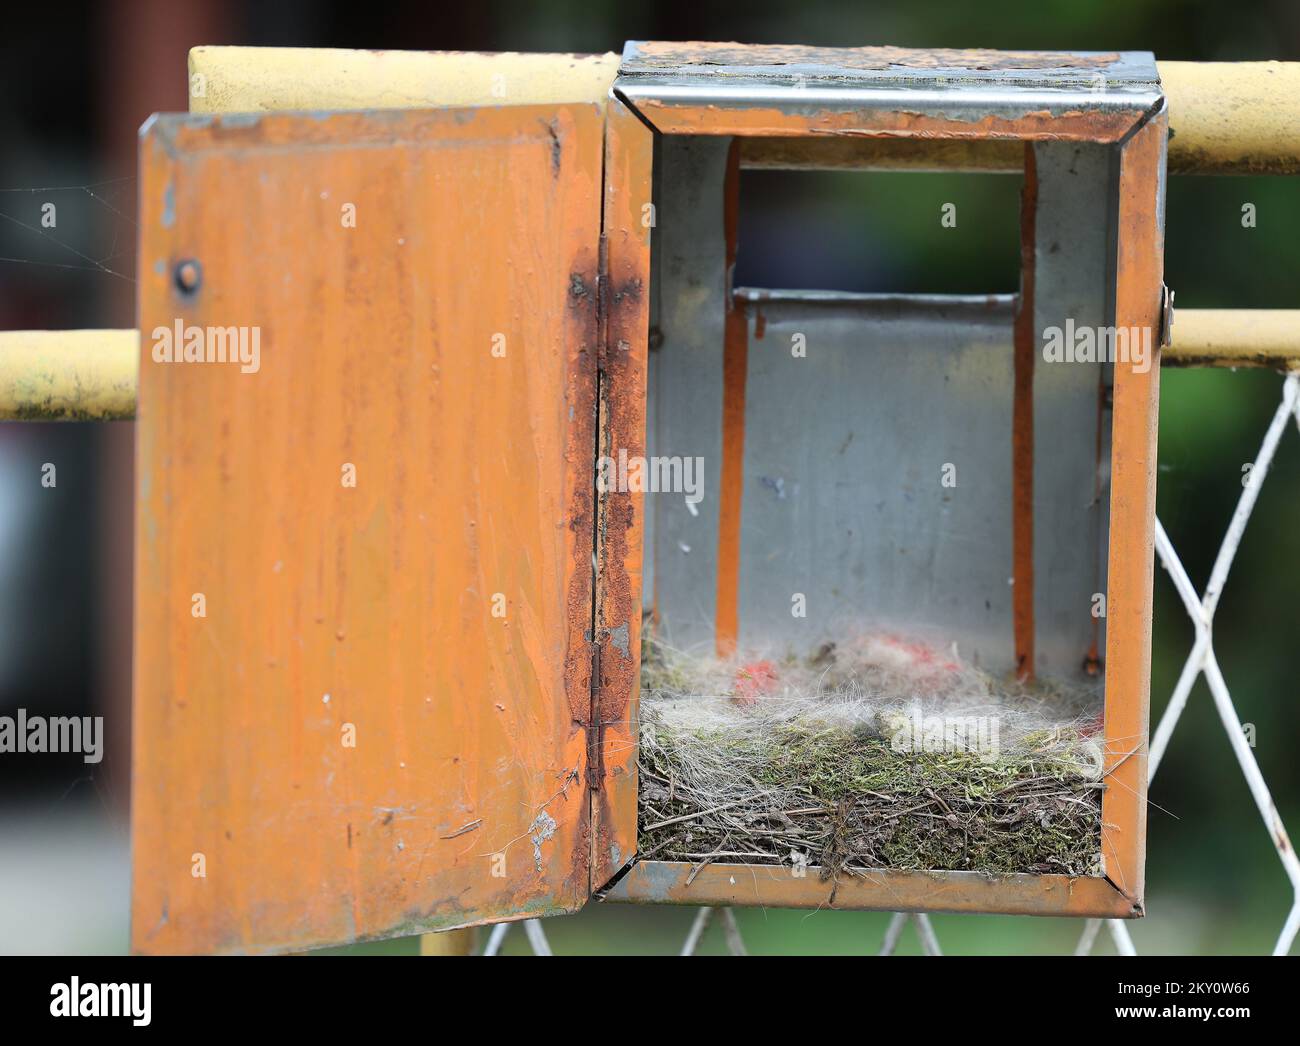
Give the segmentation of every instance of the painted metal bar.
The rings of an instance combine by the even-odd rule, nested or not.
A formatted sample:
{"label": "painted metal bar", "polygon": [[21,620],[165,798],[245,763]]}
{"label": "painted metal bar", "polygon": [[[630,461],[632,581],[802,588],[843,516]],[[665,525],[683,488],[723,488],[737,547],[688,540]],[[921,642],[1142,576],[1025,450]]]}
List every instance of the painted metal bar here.
{"label": "painted metal bar", "polygon": [[0,332],[0,420],[81,421],[129,420],[134,418],[139,365],[137,331],[127,330],[20,331]]}
{"label": "painted metal bar", "polygon": [[[592,100],[602,104],[621,60],[615,54],[568,56],[559,64],[553,55],[380,51],[298,48],[197,47],[190,52],[192,112],[301,109],[404,108],[430,105]],[[1220,63],[1160,62],[1159,70],[1168,100],[1174,134],[1169,147],[1169,170],[1175,174],[1300,173],[1300,63],[1266,62]],[[955,170],[1019,173],[1023,151],[1015,142],[869,139],[799,140],[784,138],[751,138],[742,144],[743,167],[842,167],[889,170]]]}
{"label": "painted metal bar", "polygon": [[[138,336],[135,330],[85,330],[77,331],[0,331],[0,421],[129,420],[134,419],[138,364]],[[1161,361],[1165,366],[1236,367],[1270,368],[1282,371],[1300,369],[1300,310],[1208,310],[1178,309],[1173,328],[1173,344],[1164,348]],[[924,295],[917,297],[919,306],[926,303]]]}
{"label": "painted metal bar", "polygon": [[1300,369],[1300,310],[1274,309],[1251,310],[1231,309],[1193,310],[1176,309],[1172,329],[1172,344],[1164,349],[1162,362],[1167,365],[1184,366],[1249,367],[1289,370]]}
{"label": "painted metal bar", "polygon": [[588,102],[604,106],[621,58],[613,53],[591,55],[414,51],[372,51],[318,48],[201,46],[189,51],[190,111],[198,113],[310,110],[399,109],[444,106]]}
{"label": "painted metal bar", "polygon": [[[198,47],[190,52],[192,112],[298,109],[403,108],[436,105],[590,100],[602,105],[621,61],[616,54],[569,56],[560,64],[554,55],[379,51],[296,48]],[[1171,174],[1300,174],[1300,63],[1276,62],[1209,63],[1161,61],[1158,67],[1169,108],[1172,133],[1167,156]],[[817,140],[756,137],[742,143],[743,167],[843,167],[890,170],[956,170],[1019,173],[1022,169],[1022,149],[1007,141],[853,138]]]}
{"label": "painted metal bar", "polygon": [[[722,457],[720,475],[718,542],[716,583],[715,640],[719,657],[729,657],[735,652],[739,625],[740,553],[745,443],[745,403],[747,376],[748,337],[747,322],[743,307],[734,296],[727,296],[724,307],[722,432]],[[738,146],[733,139],[728,155],[722,205],[727,273],[733,273],[739,243],[740,173]]]}
{"label": "painted metal bar", "polygon": [[[1147,357],[1145,367],[1132,360],[1114,362],[1110,485],[1110,504],[1104,716],[1104,775],[1107,786],[1102,797],[1102,871],[1138,907],[1143,903],[1145,874],[1147,758],[1159,389],[1159,371]],[[1118,252],[1115,281],[1114,326],[1154,332],[1161,322],[1161,304],[1153,290],[1162,286],[1166,114],[1162,111],[1137,131],[1122,149],[1118,174]]]}
{"label": "painted metal bar", "polygon": [[1017,680],[1030,681],[1035,677],[1034,469],[1034,377],[1038,338],[1035,327],[1036,233],[1038,206],[1038,180],[1034,144],[1024,143],[1024,180],[1021,193],[1020,231],[1021,243],[1020,287],[1013,324],[1012,491],[1013,617]]}
{"label": "painted metal bar", "polygon": [[466,956],[474,954],[476,932],[474,927],[420,935],[420,955],[425,956]]}
{"label": "painted metal bar", "polygon": [[1173,174],[1300,174],[1300,62],[1160,62],[1159,68],[1169,106],[1170,126],[1168,169]]}
{"label": "painted metal bar", "polygon": [[[469,104],[588,100],[603,104],[621,58],[616,54],[562,56],[515,53],[420,52],[303,48],[202,47],[190,51],[192,112],[343,108],[403,108],[439,104]],[[1300,173],[1300,62],[1160,62],[1159,71],[1169,106],[1174,134],[1169,147],[1169,169],[1175,173]],[[1022,151],[1011,142],[907,142],[904,149],[890,150],[880,139],[808,143],[830,166],[861,166],[864,162],[891,169],[955,169],[1020,171]],[[755,139],[745,143],[741,162],[756,166],[803,165],[802,155],[818,156],[811,147],[806,154],[788,140]]]}

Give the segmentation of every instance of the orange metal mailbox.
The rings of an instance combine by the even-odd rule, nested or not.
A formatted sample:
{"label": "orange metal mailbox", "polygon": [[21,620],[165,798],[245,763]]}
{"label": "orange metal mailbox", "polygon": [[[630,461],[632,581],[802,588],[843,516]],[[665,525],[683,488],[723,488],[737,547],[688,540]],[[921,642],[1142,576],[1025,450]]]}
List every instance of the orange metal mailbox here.
{"label": "orange metal mailbox", "polygon": [[[868,871],[835,887],[834,907],[1128,916],[1142,913],[1158,360],[1036,380],[1033,363],[1041,327],[1065,315],[1160,331],[1165,108],[1150,55],[1089,55],[630,44],[607,105],[554,104],[412,111],[157,118],[143,132],[132,942],[141,952],[287,950],[576,910],[594,895],[637,902],[826,906],[833,885],[775,867],[715,864],[702,868],[637,859],[637,695],[642,604],[724,648],[766,627],[747,549],[773,529],[751,523],[750,465],[766,452],[754,416],[799,436],[816,418],[781,415],[757,340],[787,322],[835,325],[889,341],[903,319],[928,339],[974,324],[1006,382],[981,417],[1000,418],[986,449],[1005,465],[1006,562],[999,606],[965,575],[948,621],[1022,670],[1090,657],[1105,673],[1104,876]],[[814,166],[819,142],[847,137],[1005,139],[1026,143],[1022,290],[975,315],[968,303],[922,299],[901,303],[732,289],[741,139],[804,138]],[[715,463],[706,511],[685,522],[634,493],[596,490],[594,461],[690,439]],[[1084,454],[1035,452],[1034,417],[1091,415]],[[1092,566],[1108,579],[1106,630],[1056,604],[1092,581]],[[1054,482],[1095,476],[1107,447],[1110,490],[1070,516]],[[1092,540],[1092,564],[1052,572],[1070,528]],[[684,563],[663,552],[689,524],[708,553]]]}

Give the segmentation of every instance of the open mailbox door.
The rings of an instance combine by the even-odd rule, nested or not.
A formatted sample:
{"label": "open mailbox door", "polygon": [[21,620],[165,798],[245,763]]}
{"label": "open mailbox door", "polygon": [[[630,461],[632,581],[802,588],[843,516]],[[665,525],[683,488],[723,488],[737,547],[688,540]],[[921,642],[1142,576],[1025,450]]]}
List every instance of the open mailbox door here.
{"label": "open mailbox door", "polygon": [[596,105],[564,104],[496,108],[219,117],[161,116],[142,138],[133,806],[133,949],[146,953],[299,950],[376,937],[574,910],[592,891],[588,768],[593,612],[593,531],[603,116]]}

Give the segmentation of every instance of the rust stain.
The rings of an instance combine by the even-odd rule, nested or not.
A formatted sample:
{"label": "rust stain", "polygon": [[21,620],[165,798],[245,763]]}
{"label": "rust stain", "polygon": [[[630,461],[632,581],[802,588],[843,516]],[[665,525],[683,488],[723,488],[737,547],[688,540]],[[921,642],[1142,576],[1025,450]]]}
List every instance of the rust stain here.
{"label": "rust stain", "polygon": [[1014,320],[1013,410],[1012,429],[1012,479],[1013,625],[1017,679],[1030,681],[1035,675],[1034,471],[1034,372],[1036,351],[1035,302],[1035,249],[1038,190],[1034,145],[1027,141],[1024,146],[1024,185],[1022,191],[1020,218],[1021,256],[1021,287]]}
{"label": "rust stain", "polygon": [[[153,363],[145,341],[138,393],[132,947],[148,953],[291,950],[579,908],[589,896],[589,804],[578,782],[585,768],[594,499],[591,485],[598,337],[595,295],[572,295],[572,277],[597,285],[604,126],[597,106],[559,105],[317,117],[285,114],[176,126],[142,140],[142,256],[202,261],[204,293],[181,298],[165,266],[140,278],[140,325],[259,325],[261,370]],[[162,222],[163,185],[174,184],[175,223]],[[206,593],[207,618],[190,617],[191,593]],[[207,879],[191,878],[192,853],[207,854]],[[341,226],[340,207],[356,204],[356,227]],[[356,466],[356,487],[340,484],[343,463]],[[506,596],[506,618],[491,615],[495,592]],[[355,748],[343,745],[343,725],[355,727]],[[505,356],[492,353],[496,333],[505,334]],[[465,279],[470,269],[502,278]]]}
{"label": "rust stain", "polygon": [[[639,736],[637,710],[641,643],[644,492],[611,490],[599,495],[597,536],[596,625],[600,675],[592,707],[594,742],[601,773],[592,794],[591,887],[597,889],[612,878],[637,850],[637,745]],[[653,134],[638,117],[615,98],[606,107],[606,156],[602,290],[604,325],[600,371],[599,455],[616,459],[621,449],[632,459],[645,454],[651,232],[645,206],[652,202]]]}
{"label": "rust stain", "polygon": [[1280,855],[1284,858],[1292,853],[1293,848],[1288,835],[1275,805],[1270,802],[1267,817],[1270,831]]}
{"label": "rust stain", "polygon": [[1087,55],[1057,52],[988,50],[984,49],[915,49],[892,46],[872,46],[849,48],[794,45],[651,41],[639,43],[628,69],[634,72],[690,66],[763,66],[812,65],[848,71],[877,71],[891,69],[1001,71],[1090,70],[1108,67],[1121,60],[1118,53],[1091,54]]}
{"label": "rust stain", "polygon": [[786,137],[750,137],[742,140],[742,168],[890,169],[957,172],[962,171],[1018,171],[1022,169],[1023,150],[1018,142],[1010,140],[943,140],[931,138],[868,138],[861,136],[825,136],[804,138]]}
{"label": "rust stain", "polygon": [[726,311],[724,327],[722,438],[719,503],[715,639],[718,655],[726,657],[734,651],[739,629],[739,581],[744,448],[748,336],[744,306],[733,297],[733,276],[738,244],[740,150],[738,142],[733,141],[729,150],[724,188],[724,226],[726,246]]}
{"label": "rust stain", "polygon": [[650,98],[638,98],[635,105],[661,133],[690,134],[702,133],[776,137],[812,135],[946,139],[1003,139],[1117,142],[1146,114],[1140,109],[1080,109],[1055,114],[1043,109],[1011,118],[989,114],[977,119],[961,119],[893,109],[825,110],[792,113],[776,107],[731,107],[683,104]]}

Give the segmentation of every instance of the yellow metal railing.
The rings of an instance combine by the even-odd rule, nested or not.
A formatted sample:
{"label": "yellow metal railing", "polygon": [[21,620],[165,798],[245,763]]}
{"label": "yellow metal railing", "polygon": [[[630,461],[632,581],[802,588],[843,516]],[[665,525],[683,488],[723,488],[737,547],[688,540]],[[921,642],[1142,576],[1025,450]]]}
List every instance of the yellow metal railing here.
{"label": "yellow metal railing", "polygon": [[133,419],[135,414],[139,363],[139,337],[134,329],[117,330],[29,331],[0,332],[0,420],[70,420],[101,421]]}
{"label": "yellow metal railing", "polygon": [[[620,65],[617,54],[578,56],[361,51],[288,48],[199,47],[190,51],[191,107],[197,112],[380,108],[591,100],[604,100]],[[1169,171],[1176,174],[1300,174],[1300,63],[1264,62],[1222,63],[1161,62],[1159,68],[1170,112]],[[136,331],[108,330],[60,332],[0,332],[0,420],[117,420],[134,418],[139,351]],[[853,139],[755,139],[743,143],[742,162],[753,167],[849,167],[869,169],[1020,171],[1024,147],[1015,142]],[[1176,315],[1165,364],[1300,369],[1300,310],[1179,310]]]}
{"label": "yellow metal railing", "polygon": [[[0,420],[85,421],[129,420],[134,418],[139,360],[138,333],[133,329],[119,330],[38,331],[0,332]],[[1300,370],[1300,310],[1186,310],[1175,311],[1172,344],[1163,349],[1163,365],[1270,368],[1282,371]]]}

